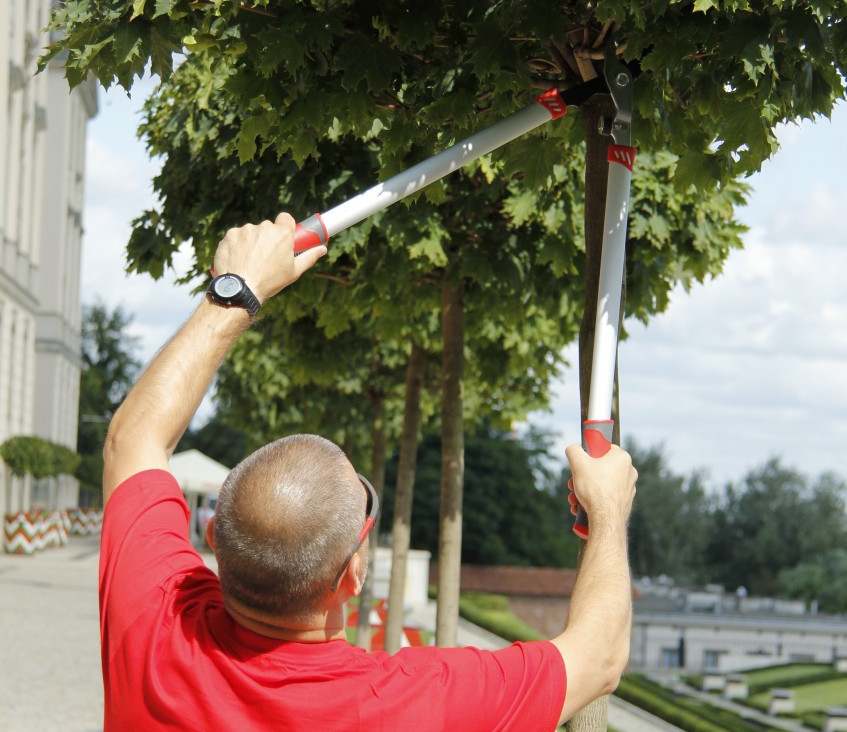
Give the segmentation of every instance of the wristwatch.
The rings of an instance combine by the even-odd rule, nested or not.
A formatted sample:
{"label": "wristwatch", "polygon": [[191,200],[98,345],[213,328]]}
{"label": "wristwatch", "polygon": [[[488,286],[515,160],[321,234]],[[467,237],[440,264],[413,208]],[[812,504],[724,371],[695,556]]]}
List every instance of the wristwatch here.
{"label": "wristwatch", "polygon": [[220,305],[241,307],[247,310],[251,316],[256,316],[260,308],[260,303],[241,277],[231,272],[214,277],[207,291],[207,295],[215,302]]}

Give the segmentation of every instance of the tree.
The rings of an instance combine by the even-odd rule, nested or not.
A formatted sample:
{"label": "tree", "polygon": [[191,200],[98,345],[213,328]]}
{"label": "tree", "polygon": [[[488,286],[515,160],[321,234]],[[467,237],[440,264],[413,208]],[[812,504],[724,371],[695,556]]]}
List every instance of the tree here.
{"label": "tree", "polygon": [[842,548],[831,550],[789,569],[782,570],[779,574],[779,592],[786,596],[817,603],[820,610],[831,613],[847,613],[847,584],[843,581],[847,573],[847,550]]}
{"label": "tree", "polygon": [[705,556],[711,575],[732,587],[743,586],[756,593],[773,595],[778,591],[780,572],[817,559],[833,549],[847,549],[847,517],[844,510],[844,484],[831,475],[824,475],[813,484],[797,471],[783,466],[777,459],[772,459],[763,466],[748,473],[740,485],[728,484],[711,519],[712,526]]}
{"label": "tree", "polygon": [[189,428],[180,440],[175,452],[179,452],[191,449],[195,449],[231,469],[248,454],[247,441],[247,436],[242,429],[233,425],[234,419],[217,408],[209,420],[199,428],[195,429]]}
{"label": "tree", "polygon": [[[545,463],[550,460],[548,437],[533,431],[521,437],[484,425],[466,436],[464,494],[465,516],[462,541],[462,564],[575,567],[577,541],[570,530],[569,511],[565,494],[557,491]],[[428,433],[419,448],[411,541],[413,547],[437,553],[441,452],[439,436]],[[398,469],[395,457],[388,463],[389,480]],[[389,493],[386,497],[385,509],[391,511],[395,496]]]}
{"label": "tree", "polygon": [[83,306],[81,342],[82,367],[80,378],[80,396],[77,447],[81,462],[76,474],[80,482],[81,502],[99,503],[102,487],[103,445],[109,420],[128,392],[135,380],[140,364],[135,355],[139,340],[126,332],[132,321],[131,317],[120,307],[110,311],[102,302]]}
{"label": "tree", "polygon": [[638,470],[638,494],[633,506],[629,527],[630,562],[634,574],[645,576],[669,575],[679,582],[690,582],[703,578],[702,558],[710,533],[709,501],[706,496],[703,475],[695,471],[688,478],[672,473],[661,447],[643,449],[630,439],[625,446]]}

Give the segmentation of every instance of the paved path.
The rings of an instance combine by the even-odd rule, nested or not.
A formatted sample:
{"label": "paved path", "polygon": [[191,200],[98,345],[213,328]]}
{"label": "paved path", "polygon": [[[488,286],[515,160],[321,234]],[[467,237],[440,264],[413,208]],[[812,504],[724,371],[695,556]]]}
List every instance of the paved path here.
{"label": "paved path", "polygon": [[48,549],[31,556],[10,555],[0,552],[0,728],[5,732],[91,732],[102,729],[103,702],[100,664],[97,577],[99,537],[73,537],[67,546]]}

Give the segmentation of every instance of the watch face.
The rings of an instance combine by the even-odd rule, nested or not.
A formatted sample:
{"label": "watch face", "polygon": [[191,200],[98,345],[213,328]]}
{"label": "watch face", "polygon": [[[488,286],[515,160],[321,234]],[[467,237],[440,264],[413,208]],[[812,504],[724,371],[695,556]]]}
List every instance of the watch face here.
{"label": "watch face", "polygon": [[235,296],[241,291],[242,286],[237,278],[229,276],[223,276],[215,284],[215,291],[218,296],[225,298],[230,298]]}

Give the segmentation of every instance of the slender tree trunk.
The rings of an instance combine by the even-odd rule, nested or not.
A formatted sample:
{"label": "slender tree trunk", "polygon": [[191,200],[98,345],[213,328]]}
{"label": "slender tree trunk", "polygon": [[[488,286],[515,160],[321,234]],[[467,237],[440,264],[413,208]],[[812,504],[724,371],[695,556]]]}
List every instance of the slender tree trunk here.
{"label": "slender tree trunk", "polygon": [[442,451],[438,577],[438,598],[436,632],[437,646],[456,646],[458,641],[459,593],[460,586],[464,455],[463,409],[464,335],[463,288],[461,281],[455,283],[447,276],[442,283],[442,332],[443,340],[442,373],[441,443]]}
{"label": "slender tree trunk", "polygon": [[385,649],[391,654],[401,648],[404,613],[404,602],[415,474],[421,415],[421,396],[426,358],[426,350],[413,343],[406,369],[403,427],[399,450],[395,503],[392,531],[392,560],[385,639]]}
{"label": "slender tree trunk", "polygon": [[[586,259],[585,274],[586,282],[583,317],[579,337],[579,371],[581,414],[583,422],[587,417],[593,353],[594,333],[597,305],[608,172],[607,152],[610,139],[599,134],[598,123],[601,118],[615,116],[615,107],[609,95],[594,96],[579,109],[584,123],[586,146],[585,181],[585,237]],[[596,732],[607,729],[608,697],[601,697],[574,715],[566,726],[568,732]],[[584,542],[580,541],[580,565]]]}
{"label": "slender tree trunk", "polygon": [[[372,603],[373,585],[376,569],[376,552],[381,520],[381,514],[377,514],[376,521],[369,535],[369,566],[368,575],[360,597],[359,613],[357,626],[356,645],[370,651],[370,634],[369,611]],[[383,416],[383,400],[382,395],[376,395],[373,400],[374,414],[370,471],[370,480],[381,502],[384,492],[387,443],[385,427]]]}

